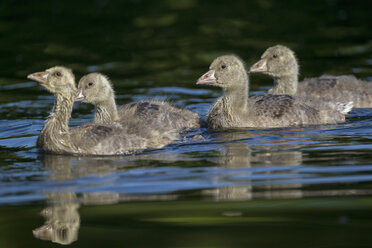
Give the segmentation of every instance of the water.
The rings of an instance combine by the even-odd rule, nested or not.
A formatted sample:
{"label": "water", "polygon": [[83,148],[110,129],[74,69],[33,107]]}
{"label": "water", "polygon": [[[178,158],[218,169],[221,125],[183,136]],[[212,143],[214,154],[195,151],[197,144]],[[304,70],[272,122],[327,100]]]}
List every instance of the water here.
{"label": "water", "polygon": [[[36,139],[53,105],[53,97],[35,83],[27,80],[25,75],[57,65],[64,65],[73,69],[77,78],[96,70],[107,74],[114,82],[118,105],[144,99],[167,99],[179,106],[188,108],[205,117],[211,105],[221,93],[219,89],[195,86],[196,79],[206,71],[211,61],[218,55],[236,52],[250,67],[268,46],[279,44],[288,45],[297,52],[301,67],[301,78],[326,74],[352,74],[362,79],[371,81],[372,41],[370,29],[372,4],[366,1],[234,1],[167,0],[162,2],[148,1],[124,1],[120,3],[104,0],[74,3],[34,1],[17,2],[4,0],[0,4],[1,59],[0,90],[0,247],[50,247],[65,244],[78,247],[114,247],[118,246],[137,247],[371,247],[372,205],[372,109],[354,109],[343,124],[275,129],[246,129],[215,132],[207,129],[194,130],[186,135],[203,134],[205,141],[184,142],[130,156],[110,157],[85,157],[42,154],[35,146]],[[92,105],[76,104],[70,124],[75,127],[93,119]],[[273,84],[267,77],[255,75],[251,79],[251,94],[264,93]]]}

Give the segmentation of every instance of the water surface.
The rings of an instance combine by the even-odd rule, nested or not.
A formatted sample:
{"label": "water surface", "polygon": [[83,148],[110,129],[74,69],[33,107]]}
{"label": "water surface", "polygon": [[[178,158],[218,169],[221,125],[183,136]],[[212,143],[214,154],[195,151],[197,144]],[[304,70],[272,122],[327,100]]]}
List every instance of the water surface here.
{"label": "water surface", "polygon": [[[330,74],[350,74],[367,81],[371,81],[372,41],[370,29],[372,4],[368,2],[333,1],[200,1],[196,0],[136,1],[115,2],[100,0],[71,3],[35,1],[16,2],[4,1],[0,3],[1,60],[0,87],[0,247],[51,247],[57,243],[80,247],[96,246],[163,247],[371,247],[372,162],[372,109],[354,109],[343,124],[274,129],[248,129],[217,131],[205,129],[193,130],[185,135],[203,134],[205,141],[184,142],[130,156],[106,157],[68,156],[44,154],[35,147],[36,139],[54,103],[54,98],[34,82],[28,81],[25,75],[57,65],[64,65],[73,69],[77,79],[88,72],[101,71],[113,80],[119,105],[145,99],[166,99],[181,107],[190,109],[205,117],[212,104],[221,93],[220,89],[196,86],[195,80],[208,70],[209,64],[218,55],[236,53],[250,66],[269,45],[286,44],[296,51],[301,67],[300,78]],[[93,106],[76,103],[70,125],[75,126],[93,120]],[[251,79],[251,94],[261,94],[271,87],[272,80],[255,74]]]}

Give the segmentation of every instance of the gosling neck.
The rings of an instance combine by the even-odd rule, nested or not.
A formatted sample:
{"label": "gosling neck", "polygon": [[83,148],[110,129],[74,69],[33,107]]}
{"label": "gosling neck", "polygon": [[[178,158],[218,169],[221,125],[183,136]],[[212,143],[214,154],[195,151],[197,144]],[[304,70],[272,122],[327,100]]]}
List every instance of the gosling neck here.
{"label": "gosling neck", "polygon": [[236,82],[232,82],[233,87],[224,89],[224,95],[222,98],[222,102],[224,106],[225,109],[233,115],[238,114],[247,110],[248,106],[249,80],[247,74],[244,74],[244,76],[238,79],[236,79]]}
{"label": "gosling neck", "polygon": [[298,81],[298,77],[297,73],[292,73],[294,74],[285,75],[278,77],[274,77],[274,88],[273,88],[268,92],[271,94],[285,94],[294,95],[297,93]]}
{"label": "gosling neck", "polygon": [[112,95],[107,101],[101,102],[96,105],[96,109],[95,120],[93,120],[97,123],[107,123],[113,121],[119,120],[116,104],[114,97]]}
{"label": "gosling neck", "polygon": [[54,152],[70,152],[70,142],[68,122],[70,118],[74,102],[75,94],[71,94],[70,96],[64,96],[60,94],[55,94],[55,104],[51,114],[46,121],[43,130],[42,130],[37,142],[37,146],[47,151]]}

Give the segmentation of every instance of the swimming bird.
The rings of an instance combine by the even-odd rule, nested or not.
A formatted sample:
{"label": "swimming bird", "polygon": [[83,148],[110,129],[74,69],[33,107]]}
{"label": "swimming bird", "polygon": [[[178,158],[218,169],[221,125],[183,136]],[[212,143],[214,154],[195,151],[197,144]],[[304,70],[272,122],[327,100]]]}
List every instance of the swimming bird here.
{"label": "swimming bird", "polygon": [[77,91],[75,84],[75,77],[71,70],[65,67],[60,66],[56,66],[41,72],[38,72],[28,75],[28,78],[37,82],[55,96],[55,104],[37,140],[37,147],[49,153],[54,153],[63,154],[70,153],[90,155],[115,155],[128,154],[146,149],[162,147],[180,138],[176,131],[171,139],[168,133],[166,136],[159,135],[152,135],[152,132],[144,133],[133,133],[131,127],[135,126],[141,129],[150,129],[141,122],[132,122],[125,125],[115,122],[102,124],[94,123],[89,123],[70,129],[68,125]]}
{"label": "swimming bird", "polygon": [[305,79],[302,83],[298,83],[299,67],[295,54],[292,50],[285,46],[277,45],[267,49],[261,57],[261,59],[252,66],[249,71],[251,73],[263,73],[271,76],[274,78],[275,86],[267,92],[271,94],[286,94],[303,96],[316,102],[323,100],[324,102],[343,103],[346,105],[353,105],[354,108],[363,108],[372,107],[372,84],[358,79],[350,75],[338,76],[324,75],[320,77],[310,78]]}
{"label": "swimming bird", "polygon": [[[186,109],[177,108],[165,101],[146,101],[136,102],[124,105],[117,109],[115,99],[115,95],[112,84],[108,77],[100,73],[91,73],[82,77],[78,84],[78,91],[76,101],[81,101],[90,103],[96,106],[96,110],[94,122],[97,123],[106,123],[114,121],[118,121],[122,123],[135,120],[146,124],[150,130],[168,132],[180,131],[200,127],[200,122],[198,114]],[[141,131],[134,127],[137,133]]]}
{"label": "swimming bird", "polygon": [[197,84],[217,86],[223,88],[223,94],[213,106],[209,112],[207,119],[207,123],[208,127],[214,129],[244,127],[265,128],[315,124],[334,123],[343,122],[345,119],[345,115],[335,110],[321,109],[316,109],[307,105],[301,98],[285,94],[281,95],[268,94],[256,96],[248,98],[249,86],[249,78],[241,59],[234,55],[225,55],[215,59],[210,66],[210,70],[198,79]]}

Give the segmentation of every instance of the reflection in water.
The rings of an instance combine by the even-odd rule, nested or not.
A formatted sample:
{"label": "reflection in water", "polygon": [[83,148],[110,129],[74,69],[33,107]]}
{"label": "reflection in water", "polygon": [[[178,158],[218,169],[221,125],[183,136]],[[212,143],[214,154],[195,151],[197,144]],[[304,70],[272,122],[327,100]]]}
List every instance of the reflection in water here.
{"label": "reflection in water", "polygon": [[[255,172],[254,168],[273,166],[298,166],[302,164],[302,153],[298,151],[279,151],[252,154],[252,150],[244,141],[247,137],[247,132],[235,131],[237,132],[226,132],[218,134],[218,139],[227,142],[224,144],[225,148],[221,155],[214,161],[223,168],[229,169],[252,168],[248,176],[245,172],[245,177],[239,180],[239,174],[236,175],[237,179],[230,180],[233,184],[233,186],[223,187],[204,191],[208,195],[213,195],[216,200],[250,200],[254,198],[280,198],[298,198],[302,197],[301,184],[286,184],[274,185],[269,182],[276,178],[269,174],[276,173],[275,171],[267,171],[263,174],[261,171]],[[256,186],[249,178],[260,181],[261,186]],[[229,179],[221,178],[224,182],[229,181]],[[281,189],[287,189],[291,187],[291,191]]]}
{"label": "reflection in water", "polygon": [[[46,219],[44,225],[33,230],[34,237],[44,240],[47,240],[64,245],[69,244],[77,240],[80,226],[80,217],[78,210],[80,203],[74,189],[64,188],[64,191],[72,191],[70,192],[49,192],[45,193],[49,206],[41,211],[41,215]],[[52,172],[52,179],[55,181],[66,181],[86,176],[90,174],[104,175],[115,172],[120,166],[119,161],[104,158],[86,157],[80,166],[73,166],[80,158],[61,155],[52,155],[44,154],[41,160],[45,167]],[[118,202],[119,196],[117,193],[94,193],[92,194],[83,194],[84,204],[110,204]]]}
{"label": "reflection in water", "polygon": [[[80,226],[80,216],[78,212],[79,205],[77,202],[77,198],[76,193],[70,192],[68,193],[57,192],[53,193],[45,193],[49,206],[45,208],[41,211],[41,215],[45,218],[45,224],[33,230],[33,235],[37,238],[50,241],[61,244],[69,244],[77,240]],[[41,159],[45,167],[53,172],[52,179],[56,181],[65,180],[74,178],[69,161],[70,161],[70,156],[54,155],[49,155],[45,154]]]}
{"label": "reflection in water", "polygon": [[[82,193],[80,198],[75,192],[77,188],[67,186],[52,192],[48,191],[44,193],[47,199],[48,206],[41,211],[41,215],[45,218],[45,224],[33,230],[33,234],[37,239],[48,240],[57,243],[67,245],[77,240],[80,226],[80,216],[78,210],[80,204],[91,205],[114,204],[120,201],[137,200],[165,200],[174,199],[174,197],[154,196],[139,196],[121,195],[115,192],[102,192]],[[81,157],[62,155],[56,155],[44,154],[41,158],[44,167],[52,173],[51,179],[56,182],[64,182],[93,175],[100,176],[105,176],[117,172],[127,170],[135,166],[136,158],[147,159],[171,160],[177,159],[176,155],[168,155],[160,154],[133,156],[125,157],[126,159],[122,157]],[[146,167],[148,163],[142,163],[142,168]]]}
{"label": "reflection in water", "polygon": [[[79,206],[84,205],[93,205],[112,204],[125,201],[144,201],[177,200],[180,196],[187,197],[189,192],[194,198],[196,190],[200,194],[202,199],[210,199],[220,201],[235,201],[250,200],[260,198],[281,198],[286,199],[319,196],[341,196],[353,194],[367,195],[371,194],[370,190],[350,190],[329,186],[325,188],[311,188],[311,184],[335,183],[341,173],[344,179],[352,182],[371,181],[371,176],[362,174],[372,170],[371,166],[330,166],[326,167],[316,166],[304,166],[304,158],[309,154],[303,155],[300,150],[302,145],[297,145],[290,142],[282,143],[280,138],[277,145],[273,141],[270,145],[260,144],[259,150],[254,144],[258,137],[268,137],[272,139],[281,134],[262,131],[237,130],[228,132],[211,132],[213,148],[203,152],[196,152],[205,141],[173,145],[171,149],[152,151],[132,156],[114,157],[81,157],[58,155],[42,155],[41,161],[46,169],[50,171],[51,176],[45,185],[43,193],[47,200],[49,206],[43,210],[42,214],[45,218],[45,224],[33,231],[34,236],[39,239],[48,240],[62,244],[68,244],[77,240],[80,225]],[[288,139],[296,138],[296,131],[290,130],[294,136],[288,135]],[[183,153],[172,152],[181,148]],[[297,138],[306,140],[306,136]]]}
{"label": "reflection in water", "polygon": [[[230,169],[245,168],[250,168],[252,159],[251,154],[251,150],[247,144],[243,142],[231,142],[225,144],[225,150],[223,156],[219,156],[216,160],[217,164],[220,164],[222,168]],[[212,194],[216,200],[248,200],[252,198],[252,187],[249,180],[244,182],[244,186],[233,185],[235,186],[222,187],[210,190],[205,191],[206,194]],[[227,179],[222,178],[223,182]]]}
{"label": "reflection in water", "polygon": [[[270,175],[267,175],[267,178],[264,183],[260,186],[256,186],[255,189],[258,189],[254,193],[254,198],[263,198],[267,199],[280,198],[299,198],[303,197],[302,186],[304,186],[300,183],[285,184],[274,184],[270,182],[276,179],[271,179]],[[258,154],[254,157],[255,162],[264,163],[264,166],[276,166],[280,165],[285,166],[298,166],[302,165],[302,153],[298,151],[285,151],[283,152],[274,152],[268,153]],[[292,176],[292,180],[301,179],[301,175],[299,173],[297,177]],[[296,172],[290,168],[287,170],[291,172],[292,175],[296,175]],[[267,172],[264,174],[269,174],[272,172]]]}
{"label": "reflection in water", "polygon": [[[44,167],[51,172],[51,179],[57,186],[44,191],[49,206],[44,209],[41,214],[45,219],[45,224],[33,230],[33,234],[37,238],[63,244],[69,244],[77,240],[80,223],[80,217],[78,211],[80,204],[91,205],[113,204],[122,201],[141,200],[170,200],[176,197],[170,188],[169,193],[164,194],[124,194],[114,189],[105,191],[93,189],[95,185],[100,186],[104,183],[111,185],[120,185],[116,180],[123,180],[122,186],[130,185],[138,170],[156,170],[153,164],[157,161],[167,162],[181,160],[192,160],[192,156],[187,154],[167,154],[160,152],[146,154],[123,157],[80,157],[60,155],[52,155],[44,154],[41,158]],[[218,165],[217,169],[222,171],[211,179],[210,172],[206,172],[207,177],[201,179],[207,181],[212,180],[215,189],[203,189],[204,194],[216,200],[251,200],[254,195],[251,178],[259,177],[263,174],[256,175],[252,168],[265,166],[282,165],[296,166],[301,164],[301,152],[276,152],[258,153],[252,156],[252,152],[248,144],[241,140],[243,136],[241,132],[231,132],[224,134],[220,134],[219,139],[225,140],[221,145],[220,153],[216,157],[208,158],[213,165]],[[149,176],[155,179],[172,185],[172,173],[167,178],[156,178],[159,172],[150,172]],[[288,186],[284,185],[276,186],[259,186],[267,191]],[[89,180],[90,177],[104,178],[104,180]],[[292,195],[301,196],[300,190],[296,190]],[[245,170],[243,179],[239,179],[241,170]],[[191,179],[197,177],[198,173],[188,175]],[[291,185],[291,188],[300,188],[302,185]],[[147,184],[146,178],[142,175],[144,182],[142,186]],[[80,180],[88,184],[75,183]],[[88,192],[84,191],[84,187],[88,187]],[[121,176],[127,177],[124,181]],[[246,131],[244,137],[248,137]],[[228,173],[224,177],[226,169]],[[269,174],[266,178],[270,178]]]}
{"label": "reflection in water", "polygon": [[44,240],[48,240],[57,243],[66,245],[72,243],[78,239],[78,233],[80,226],[80,216],[78,212],[79,205],[76,200],[76,193],[57,193],[53,194],[49,193],[47,197],[49,201],[49,207],[42,210],[41,215],[46,219],[44,225],[33,230],[33,235],[37,238]]}

